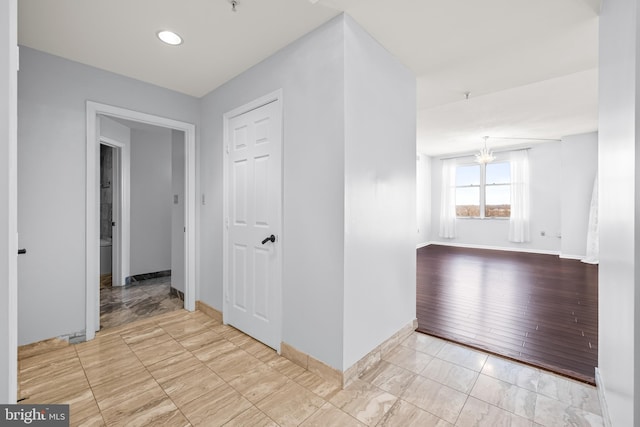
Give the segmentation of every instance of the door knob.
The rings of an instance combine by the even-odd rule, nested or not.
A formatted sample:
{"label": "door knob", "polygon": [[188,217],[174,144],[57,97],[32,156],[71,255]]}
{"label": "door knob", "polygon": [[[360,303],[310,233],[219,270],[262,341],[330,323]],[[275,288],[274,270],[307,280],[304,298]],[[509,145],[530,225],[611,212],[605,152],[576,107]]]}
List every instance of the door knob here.
{"label": "door knob", "polygon": [[272,235],[268,237],[263,240],[262,241],[263,246],[266,242],[271,241],[272,243],[275,242],[276,238],[273,234]]}
{"label": "door knob", "polygon": [[18,254],[25,254],[27,253],[26,249],[18,249]]}

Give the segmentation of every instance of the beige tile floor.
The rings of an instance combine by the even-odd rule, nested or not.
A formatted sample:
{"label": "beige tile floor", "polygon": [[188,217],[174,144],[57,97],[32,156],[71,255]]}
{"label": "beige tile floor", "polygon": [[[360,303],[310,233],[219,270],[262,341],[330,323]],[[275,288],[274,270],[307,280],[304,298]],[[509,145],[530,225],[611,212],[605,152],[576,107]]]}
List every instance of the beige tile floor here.
{"label": "beige tile floor", "polygon": [[277,355],[273,350],[232,328],[221,324],[202,313],[180,310],[101,332],[94,341],[73,345],[53,340],[21,348],[19,362],[20,391],[25,403],[67,403],[71,405],[71,425],[98,426],[219,426],[454,426],[602,426],[603,422],[595,388],[542,371],[414,332],[387,357],[343,390]]}

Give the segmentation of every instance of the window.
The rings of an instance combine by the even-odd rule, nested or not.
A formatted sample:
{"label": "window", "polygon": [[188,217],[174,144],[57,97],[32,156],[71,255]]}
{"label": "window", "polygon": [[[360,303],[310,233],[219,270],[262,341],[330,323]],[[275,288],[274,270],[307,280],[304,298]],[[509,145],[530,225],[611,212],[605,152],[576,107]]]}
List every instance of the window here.
{"label": "window", "polygon": [[487,218],[509,218],[511,209],[510,197],[511,187],[510,162],[497,162],[486,164],[461,165],[456,168],[456,217]]}

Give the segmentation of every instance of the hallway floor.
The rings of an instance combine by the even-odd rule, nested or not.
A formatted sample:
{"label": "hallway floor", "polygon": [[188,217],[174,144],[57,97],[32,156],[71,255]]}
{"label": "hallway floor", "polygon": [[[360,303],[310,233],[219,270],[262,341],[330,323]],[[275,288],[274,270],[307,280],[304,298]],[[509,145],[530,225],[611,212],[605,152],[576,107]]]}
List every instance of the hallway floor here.
{"label": "hallway floor", "polygon": [[156,425],[171,426],[377,426],[559,426],[566,425],[603,426],[596,389],[588,385],[418,333],[413,333],[377,365],[343,390],[278,355],[271,349],[231,327],[224,325],[202,313],[178,310],[101,332],[91,341],[72,346],[57,339],[21,347],[19,353],[19,380],[22,403],[66,403],[71,405],[71,425],[108,426]]}
{"label": "hallway floor", "polygon": [[183,301],[176,296],[170,294],[171,276],[154,278],[139,281],[134,285],[119,287],[105,286],[100,288],[100,323],[101,329],[111,328],[142,319],[154,316],[183,308]]}

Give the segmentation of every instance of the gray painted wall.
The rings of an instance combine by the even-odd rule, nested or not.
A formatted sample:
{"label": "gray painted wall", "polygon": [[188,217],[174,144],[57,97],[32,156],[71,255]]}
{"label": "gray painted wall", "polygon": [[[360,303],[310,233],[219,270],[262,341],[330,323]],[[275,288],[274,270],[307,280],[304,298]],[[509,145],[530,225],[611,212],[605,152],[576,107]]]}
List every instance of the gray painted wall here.
{"label": "gray painted wall", "polygon": [[17,74],[17,57],[16,53],[17,39],[17,0],[0,1],[0,403],[15,403],[17,391],[17,345],[16,341],[17,331],[16,299],[17,243],[11,236],[16,236],[16,207],[14,201],[16,190],[16,145],[17,107],[16,102]]}
{"label": "gray painted wall", "polygon": [[414,75],[369,35],[350,16],[344,16],[345,44],[345,122],[344,275],[344,353],[343,370],[348,368],[403,327],[411,323],[416,316],[416,151],[416,80]]}
{"label": "gray painted wall", "polygon": [[598,136],[597,132],[562,137],[561,150],[561,223],[562,236],[561,243],[561,256],[576,258],[584,257],[586,250],[587,235],[590,207],[594,180],[597,173],[598,157]]}
{"label": "gray painted wall", "polygon": [[[203,207],[201,258],[209,261],[203,264],[199,299],[222,310],[222,211],[218,202],[222,200],[223,114],[275,90],[282,89],[284,98],[284,228],[282,241],[284,257],[283,286],[283,341],[337,369],[344,369],[415,317],[415,238],[416,234],[415,175],[415,79],[350,19],[341,15],[206,96],[202,103],[201,186],[208,202]],[[371,256],[375,258],[380,276],[370,281]],[[370,248],[374,229],[378,234],[372,240],[380,247]],[[361,301],[362,292],[374,297]]]}
{"label": "gray painted wall", "polygon": [[638,2],[633,0],[603,1],[599,32],[599,136],[598,152],[599,168],[599,224],[600,228],[599,301],[599,323],[598,362],[602,389],[607,402],[613,426],[636,426],[640,424],[640,397],[637,392],[640,385],[640,357],[637,350],[640,343],[640,293],[638,289],[638,280],[640,233],[638,228],[640,191],[640,177],[637,170],[639,159],[638,143],[639,103],[638,92],[640,72],[638,65],[640,43]]}
{"label": "gray painted wall", "polygon": [[200,121],[199,101],[195,98],[23,47],[20,51],[21,67],[18,84],[18,137],[20,141],[18,156],[19,199],[18,208],[21,243],[30,250],[19,266],[19,343],[24,344],[84,330],[85,324],[85,151],[86,100],[90,100],[196,124]]}
{"label": "gray painted wall", "polygon": [[342,368],[344,252],[344,42],[343,20],[340,16],[278,52],[204,97],[202,101],[202,120],[200,156],[201,187],[207,201],[201,211],[201,281],[199,299],[221,311],[223,303],[222,262],[222,217],[223,114],[282,87],[283,93],[284,222],[282,241],[284,255],[283,276],[283,341],[335,368]]}
{"label": "gray painted wall", "polygon": [[131,266],[130,275],[134,275],[157,272],[171,269],[172,235],[172,131],[166,128],[152,127],[144,130],[138,129],[131,129]]}

